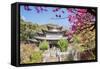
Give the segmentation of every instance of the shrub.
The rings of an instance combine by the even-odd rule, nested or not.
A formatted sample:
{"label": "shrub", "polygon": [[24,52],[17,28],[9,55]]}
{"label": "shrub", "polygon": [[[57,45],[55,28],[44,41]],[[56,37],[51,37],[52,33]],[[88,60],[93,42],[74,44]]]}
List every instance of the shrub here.
{"label": "shrub", "polygon": [[45,40],[41,42],[40,42],[39,46],[40,50],[44,50],[43,51],[48,49],[49,45],[49,43]]}
{"label": "shrub", "polygon": [[20,54],[21,64],[29,63],[30,61],[30,56],[33,54],[34,50],[33,45],[29,44],[21,44],[20,49]]}
{"label": "shrub", "polygon": [[30,58],[32,64],[33,63],[40,63],[42,60],[42,52],[40,51],[36,51],[35,53],[34,51]]}
{"label": "shrub", "polygon": [[59,44],[57,45],[61,48],[60,49],[62,52],[67,50],[68,44],[68,40],[64,39],[60,39],[57,44]]}

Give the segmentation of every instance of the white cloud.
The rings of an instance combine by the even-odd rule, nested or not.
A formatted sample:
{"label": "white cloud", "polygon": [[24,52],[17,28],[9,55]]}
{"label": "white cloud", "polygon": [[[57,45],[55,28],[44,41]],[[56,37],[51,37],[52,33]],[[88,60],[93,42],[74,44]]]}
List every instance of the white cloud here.
{"label": "white cloud", "polygon": [[26,20],[25,16],[21,16],[21,19]]}

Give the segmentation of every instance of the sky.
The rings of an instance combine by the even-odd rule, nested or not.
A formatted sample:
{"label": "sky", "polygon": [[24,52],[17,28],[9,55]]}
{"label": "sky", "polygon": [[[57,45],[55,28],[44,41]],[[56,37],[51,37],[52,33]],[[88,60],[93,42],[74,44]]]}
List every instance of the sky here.
{"label": "sky", "polygon": [[[68,15],[68,14],[65,8],[63,8],[59,11],[55,12],[55,13],[51,11],[56,7],[46,7],[48,11],[46,12],[47,11],[43,11],[39,13],[37,13],[37,9],[36,11],[35,6],[30,6],[28,7],[32,10],[29,11],[25,10],[24,6],[22,4],[20,7],[20,15],[21,19],[22,19],[29,22],[40,24],[51,24],[49,23],[54,24],[56,24],[60,26],[63,26],[65,28],[69,28],[70,26],[70,24],[67,18],[65,19],[60,19],[55,16],[57,15],[55,14],[60,15],[62,16],[60,17],[67,17]],[[62,13],[62,9],[64,12],[65,13]],[[51,19],[53,18],[57,18],[58,19]]]}

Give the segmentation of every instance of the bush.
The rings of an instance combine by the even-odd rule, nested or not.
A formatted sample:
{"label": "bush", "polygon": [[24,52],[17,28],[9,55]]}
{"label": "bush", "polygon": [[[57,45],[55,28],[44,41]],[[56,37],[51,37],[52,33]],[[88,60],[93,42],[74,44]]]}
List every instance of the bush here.
{"label": "bush", "polygon": [[30,57],[33,53],[35,48],[34,49],[32,44],[21,44],[20,49],[20,54],[21,64],[29,63],[30,61]]}
{"label": "bush", "polygon": [[57,44],[59,45],[57,46],[59,46],[61,51],[63,52],[67,50],[68,44],[68,40],[64,39],[60,39]]}
{"label": "bush", "polygon": [[44,50],[43,51],[48,49],[49,45],[49,44],[45,39],[42,43],[41,41],[39,45],[40,50]]}
{"label": "bush", "polygon": [[31,56],[31,63],[40,63],[42,60],[42,52],[40,51],[35,51],[37,52],[33,52],[33,54]]}

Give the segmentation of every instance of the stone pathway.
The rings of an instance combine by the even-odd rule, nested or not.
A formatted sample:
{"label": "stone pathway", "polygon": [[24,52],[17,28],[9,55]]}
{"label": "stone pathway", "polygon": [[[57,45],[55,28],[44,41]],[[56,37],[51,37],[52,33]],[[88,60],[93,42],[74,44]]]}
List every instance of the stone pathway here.
{"label": "stone pathway", "polygon": [[77,56],[77,52],[73,49],[74,48],[70,46],[66,52],[60,52],[60,49],[56,48],[55,47],[47,50],[43,53],[44,59],[43,57],[43,62],[54,62],[63,61],[67,61],[78,60]]}
{"label": "stone pathway", "polygon": [[53,48],[51,49],[46,50],[43,54],[44,57],[43,62],[54,62],[59,61],[58,55],[59,49]]}

